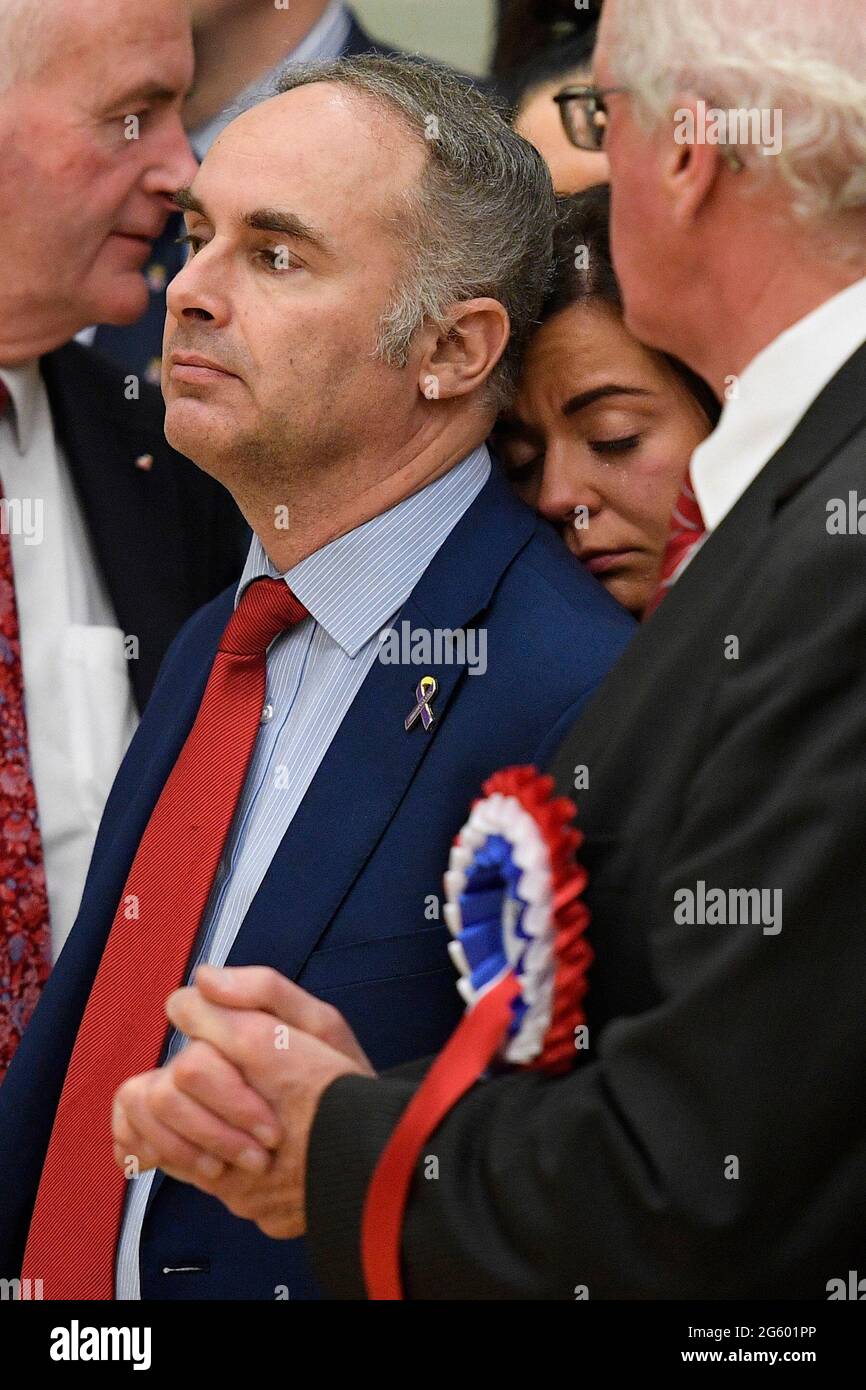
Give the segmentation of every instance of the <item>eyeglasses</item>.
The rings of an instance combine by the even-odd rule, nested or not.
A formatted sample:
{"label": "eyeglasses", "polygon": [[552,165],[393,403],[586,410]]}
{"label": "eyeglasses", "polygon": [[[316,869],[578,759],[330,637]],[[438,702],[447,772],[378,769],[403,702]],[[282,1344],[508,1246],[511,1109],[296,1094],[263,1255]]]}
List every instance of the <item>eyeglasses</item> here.
{"label": "eyeglasses", "polygon": [[556,93],[553,99],[558,105],[561,119],[566,136],[572,145],[580,149],[595,152],[603,151],[608,116],[605,98],[610,95],[627,92],[626,88],[619,87],[601,88],[593,86],[567,86]]}
{"label": "eyeglasses", "polygon": [[[603,152],[608,119],[608,113],[605,98],[613,94],[627,94],[629,89],[623,87],[567,86],[554,95],[553,100],[558,105],[563,128],[568,139],[573,146],[586,151]],[[734,173],[740,173],[745,167],[745,163],[734,147],[730,146],[721,146],[720,153]]]}

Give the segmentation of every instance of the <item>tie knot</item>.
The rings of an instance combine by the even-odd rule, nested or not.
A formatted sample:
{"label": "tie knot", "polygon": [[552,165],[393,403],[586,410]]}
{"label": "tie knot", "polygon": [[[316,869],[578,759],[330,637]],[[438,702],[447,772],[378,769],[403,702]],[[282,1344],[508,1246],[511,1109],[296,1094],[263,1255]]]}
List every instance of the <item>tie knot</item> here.
{"label": "tie knot", "polygon": [[262,656],[276,636],[285,629],[293,626],[306,616],[308,611],[292,592],[283,579],[262,577],[249,584],[227,625],[219,644],[219,651],[238,656]]}
{"label": "tie knot", "polygon": [[2,419],[10,403],[10,393],[1,379],[0,381],[0,419]]}

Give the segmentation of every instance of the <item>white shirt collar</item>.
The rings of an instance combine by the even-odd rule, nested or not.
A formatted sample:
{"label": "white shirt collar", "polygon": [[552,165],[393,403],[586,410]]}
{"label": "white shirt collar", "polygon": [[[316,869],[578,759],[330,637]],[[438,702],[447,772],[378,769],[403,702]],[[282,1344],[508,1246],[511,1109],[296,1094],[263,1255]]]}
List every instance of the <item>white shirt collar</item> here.
{"label": "white shirt collar", "polygon": [[736,382],[736,394],[726,402],[717,428],[694,452],[691,463],[691,478],[707,530],[714,530],[786,440],[831,379],[866,339],[866,277],[834,296],[786,330],[755,357]]}
{"label": "white shirt collar", "polygon": [[40,374],[38,358],[17,366],[0,368],[0,376],[9,391],[13,407],[11,421],[18,451],[21,456],[26,454],[31,444],[38,405],[45,388]]}

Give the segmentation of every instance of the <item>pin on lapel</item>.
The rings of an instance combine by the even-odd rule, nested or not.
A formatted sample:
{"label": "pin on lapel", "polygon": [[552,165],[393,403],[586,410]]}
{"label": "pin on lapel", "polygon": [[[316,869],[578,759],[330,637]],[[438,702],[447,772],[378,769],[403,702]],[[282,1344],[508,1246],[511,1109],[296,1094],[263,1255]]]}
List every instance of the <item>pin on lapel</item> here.
{"label": "pin on lapel", "polygon": [[436,718],[431,707],[431,703],[439,688],[437,679],[430,675],[424,675],[416,687],[415,695],[416,703],[404,721],[405,730],[409,731],[419,718],[425,731],[430,730]]}
{"label": "pin on lapel", "polygon": [[135,461],[135,466],[141,470],[148,471],[152,468],[154,460],[152,454],[142,454],[137,457]]}

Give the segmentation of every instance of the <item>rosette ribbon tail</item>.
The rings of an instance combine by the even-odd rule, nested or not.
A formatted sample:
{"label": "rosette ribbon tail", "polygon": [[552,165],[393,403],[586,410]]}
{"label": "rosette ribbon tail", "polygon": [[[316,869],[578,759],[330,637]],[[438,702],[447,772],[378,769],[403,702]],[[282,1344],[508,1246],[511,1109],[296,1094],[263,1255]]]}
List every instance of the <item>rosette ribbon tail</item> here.
{"label": "rosette ribbon tail", "polygon": [[575,856],[584,836],[573,824],[577,809],[569,799],[555,796],[553,779],[528,765],[502,769],[488,778],[452,846],[444,882],[443,916],[453,938],[448,951],[461,976],[456,986],[468,1010],[427,1073],[379,1157],[365,1200],[361,1224],[362,1269],[369,1299],[394,1301],[404,1297],[401,1272],[402,1227],[413,1178],[425,1144],[458,1100],[494,1066],[494,1070],[522,1068],[557,1076],[574,1066],[578,1025],[584,1024],[583,1002],[592,950],[584,936],[590,915],[583,898],[588,875]]}
{"label": "rosette ribbon tail", "polygon": [[403,1220],[411,1182],[422,1147],[450,1109],[481,1076],[501,1047],[513,1018],[512,1005],[521,988],[513,972],[509,970],[498,983],[489,988],[462,1020],[434,1062],[397,1125],[379,1159],[365,1199],[361,1232],[362,1264],[368,1297],[372,1300],[399,1300],[403,1298],[400,1253]]}

